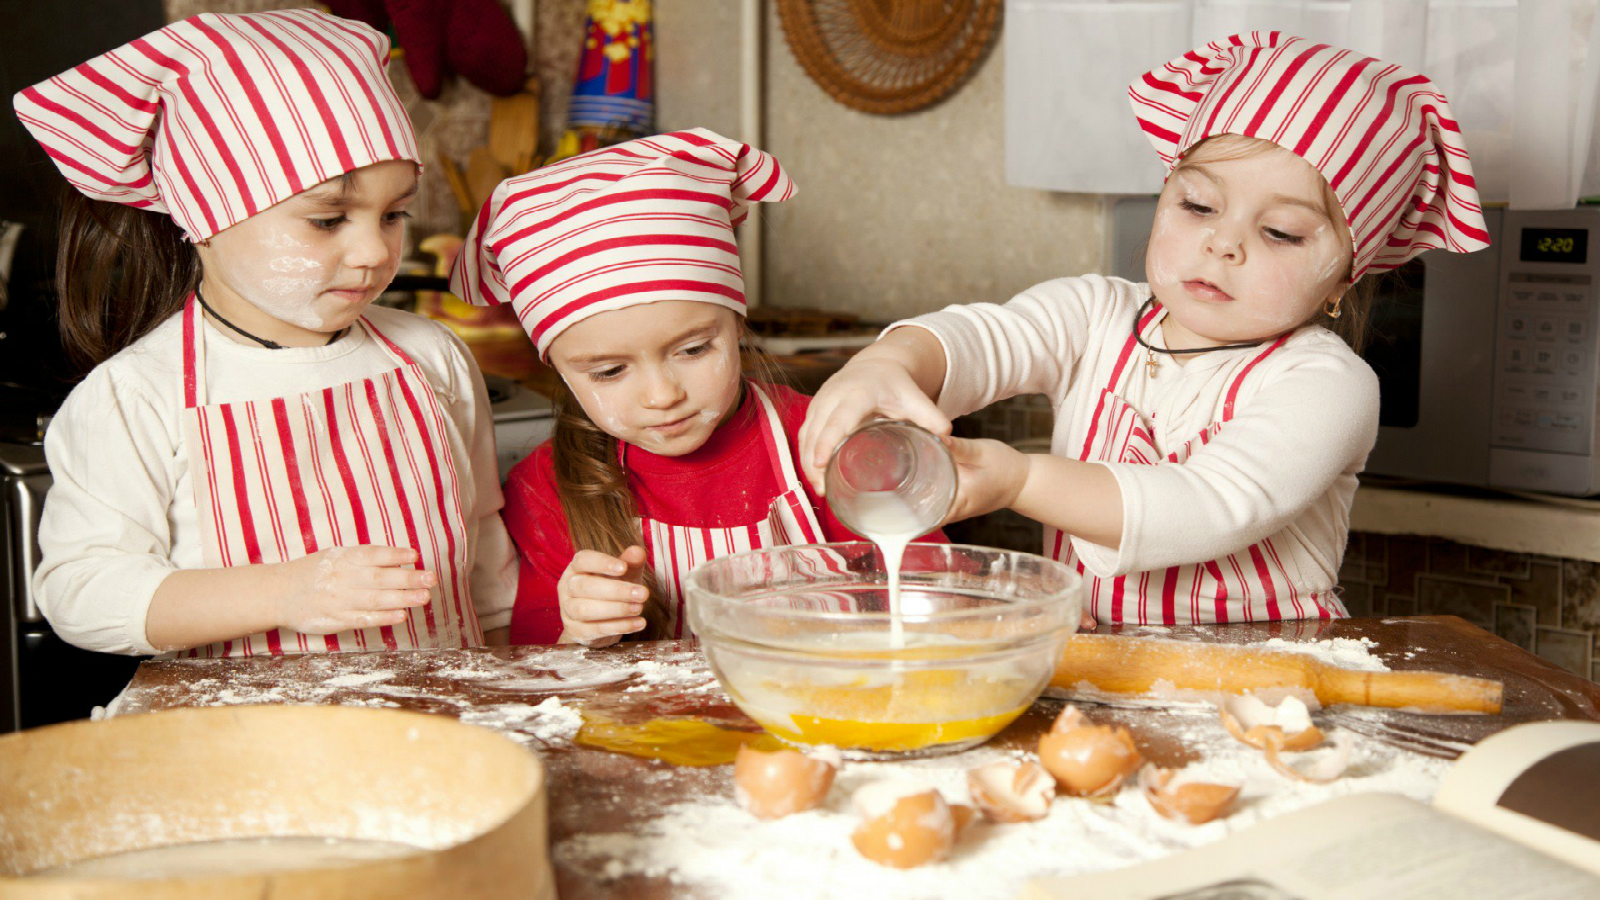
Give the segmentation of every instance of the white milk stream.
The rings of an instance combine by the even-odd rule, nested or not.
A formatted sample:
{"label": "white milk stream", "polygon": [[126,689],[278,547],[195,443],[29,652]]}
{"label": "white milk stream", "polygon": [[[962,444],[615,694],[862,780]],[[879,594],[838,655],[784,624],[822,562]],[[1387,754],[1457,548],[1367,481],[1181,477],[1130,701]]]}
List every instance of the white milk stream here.
{"label": "white milk stream", "polygon": [[862,535],[878,546],[883,557],[887,574],[890,606],[891,646],[898,649],[904,646],[904,639],[899,586],[901,565],[904,551],[909,542],[927,530],[910,506],[893,492],[885,491],[860,492],[854,499],[856,524]]}

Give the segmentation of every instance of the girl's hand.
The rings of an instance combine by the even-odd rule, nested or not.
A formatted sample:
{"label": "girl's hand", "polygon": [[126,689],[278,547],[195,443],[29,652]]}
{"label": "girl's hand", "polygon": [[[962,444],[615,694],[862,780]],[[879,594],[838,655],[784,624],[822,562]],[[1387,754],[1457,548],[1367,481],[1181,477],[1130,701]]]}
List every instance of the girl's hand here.
{"label": "girl's hand", "polygon": [[997,440],[971,440],[945,437],[944,441],[957,465],[958,487],[951,511],[945,520],[946,524],[1013,506],[1027,479],[1030,466],[1028,456]]}
{"label": "girl's hand", "polygon": [[559,641],[581,643],[593,647],[607,646],[618,641],[622,635],[641,631],[647,625],[640,615],[649,593],[642,583],[647,556],[643,547],[635,545],[628,548],[617,558],[595,551],[583,550],[575,555],[558,582],[558,593],[564,629]]}
{"label": "girl's hand", "polygon": [[281,565],[286,583],[277,597],[276,619],[280,625],[305,634],[330,634],[349,630],[402,624],[409,608],[427,603],[438,580],[434,572],[412,568],[419,557],[416,549],[377,545],[364,545],[324,550]]}
{"label": "girl's hand", "polygon": [[909,420],[937,435],[949,435],[952,423],[917,384],[906,367],[894,360],[881,357],[856,357],[826,381],[813,398],[799,436],[800,460],[806,476],[819,496],[825,492],[824,473],[830,457],[847,434],[868,419],[877,416]]}
{"label": "girl's hand", "polygon": [[[945,438],[958,468],[958,493],[945,524],[1000,509],[1012,507],[1025,484],[1031,467],[1028,456],[999,441]],[[1081,613],[1079,632],[1096,631],[1097,623],[1091,613],[1086,610]]]}

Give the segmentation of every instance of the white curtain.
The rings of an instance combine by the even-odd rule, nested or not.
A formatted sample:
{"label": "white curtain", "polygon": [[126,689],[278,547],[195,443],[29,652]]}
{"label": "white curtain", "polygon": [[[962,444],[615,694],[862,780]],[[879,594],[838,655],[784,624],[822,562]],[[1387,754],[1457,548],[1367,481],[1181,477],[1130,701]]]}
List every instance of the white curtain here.
{"label": "white curtain", "polygon": [[1600,123],[1596,113],[1600,84],[1600,0],[1007,0],[1005,34],[1005,149],[1007,182],[1022,186],[1092,193],[1151,193],[1159,190],[1163,170],[1134,122],[1125,94],[1126,85],[1145,71],[1194,47],[1242,31],[1275,30],[1356,50],[1425,73],[1442,88],[1462,126],[1483,200],[1524,209],[1568,208],[1581,197],[1600,196]]}

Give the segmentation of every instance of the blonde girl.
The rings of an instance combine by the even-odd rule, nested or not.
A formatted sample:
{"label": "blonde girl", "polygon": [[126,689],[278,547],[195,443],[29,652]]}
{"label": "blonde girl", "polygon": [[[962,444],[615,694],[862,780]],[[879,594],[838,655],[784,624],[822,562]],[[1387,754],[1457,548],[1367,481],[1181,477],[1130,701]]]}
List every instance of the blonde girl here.
{"label": "blonde girl", "polygon": [[[1488,245],[1469,161],[1444,96],[1425,77],[1359,54],[1275,33],[1246,33],[1206,45],[1147,73],[1130,87],[1136,119],[1169,170],[1147,252],[1148,285],[1091,275],[1045,282],[1004,304],[955,307],[901,324],[851,362],[818,393],[803,431],[802,450],[813,477],[839,435],[872,413],[902,415],[947,434],[950,418],[1020,393],[1045,393],[1057,411],[1051,454],[1025,455],[994,441],[953,441],[962,473],[957,518],[1009,507],[1046,524],[1043,551],[1088,575],[1091,614],[1114,623],[1168,624],[1346,616],[1335,589],[1357,477],[1377,436],[1378,380],[1354,350],[1367,311],[1360,279],[1397,266],[1430,247],[1466,253]],[[1324,326],[1344,328],[1349,344]]]}

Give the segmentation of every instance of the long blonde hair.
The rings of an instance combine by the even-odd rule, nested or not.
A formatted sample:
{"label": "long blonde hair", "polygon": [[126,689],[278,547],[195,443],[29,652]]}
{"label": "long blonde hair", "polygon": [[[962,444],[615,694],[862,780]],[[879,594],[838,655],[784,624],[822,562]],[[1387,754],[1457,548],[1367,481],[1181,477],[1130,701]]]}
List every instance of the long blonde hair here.
{"label": "long blonde hair", "polygon": [[[1339,303],[1340,317],[1331,319],[1320,309],[1306,324],[1321,324],[1340,337],[1358,354],[1363,351],[1369,339],[1373,304],[1378,291],[1377,276],[1367,275],[1345,289]],[[1174,167],[1173,174],[1189,166],[1242,159],[1275,149],[1283,149],[1277,144],[1266,140],[1235,134],[1219,134],[1203,140],[1188,151]],[[1338,230],[1347,245],[1351,244],[1352,238],[1340,200],[1321,173],[1322,211]],[[1342,280],[1348,282],[1354,259],[1345,268]]]}
{"label": "long blonde hair", "polygon": [[[588,415],[564,381],[560,381],[554,402],[556,414],[552,443],[552,459],[556,485],[574,551],[593,550],[617,557],[630,546],[643,543],[636,505],[620,458],[618,439],[603,431]],[[758,382],[784,384],[784,377],[772,358],[756,345],[743,317],[739,321],[739,342],[741,369]],[[650,595],[641,612],[647,623],[644,630],[626,639],[651,640],[666,638],[667,600],[650,564],[645,565],[643,582]],[[741,390],[740,405],[746,394]]]}

